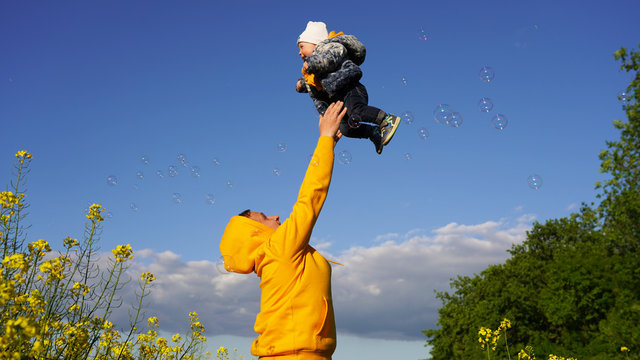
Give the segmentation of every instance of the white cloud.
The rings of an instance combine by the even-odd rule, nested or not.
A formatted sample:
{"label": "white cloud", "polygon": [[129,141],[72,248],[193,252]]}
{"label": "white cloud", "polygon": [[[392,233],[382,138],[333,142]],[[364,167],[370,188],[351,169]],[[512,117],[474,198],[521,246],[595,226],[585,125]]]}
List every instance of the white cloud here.
{"label": "white cloud", "polygon": [[573,203],[569,204],[566,208],[566,211],[572,211],[578,208],[579,204],[575,203]]}
{"label": "white cloud", "polygon": [[[363,337],[409,340],[424,340],[421,330],[434,327],[440,302],[435,298],[434,290],[449,290],[449,280],[459,275],[473,275],[491,264],[502,263],[508,256],[507,250],[513,244],[522,242],[533,218],[523,214],[514,225],[502,220],[470,225],[450,223],[428,234],[414,228],[404,236],[396,234],[382,235],[372,240],[372,246],[353,247],[337,255],[331,254],[327,243],[320,246],[328,259],[340,261],[345,266],[333,265],[333,294],[337,326],[341,332]],[[179,332],[188,328],[188,312],[197,311],[210,334],[227,334],[243,336],[255,336],[252,325],[259,310],[259,280],[255,275],[223,274],[217,271],[215,261],[182,261],[178,254],[168,251],[158,253],[151,250],[140,250],[135,254],[143,260],[134,263],[130,271],[135,280],[142,271],[151,270],[157,278],[148,301],[147,316],[158,316],[162,329]],[[134,300],[131,294],[125,297],[125,302]]]}

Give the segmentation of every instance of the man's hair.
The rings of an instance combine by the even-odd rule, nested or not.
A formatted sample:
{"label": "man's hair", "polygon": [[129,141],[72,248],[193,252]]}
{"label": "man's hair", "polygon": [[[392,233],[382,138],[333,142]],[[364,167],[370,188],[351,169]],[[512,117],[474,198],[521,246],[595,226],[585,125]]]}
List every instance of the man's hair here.
{"label": "man's hair", "polygon": [[249,218],[251,211],[250,209],[247,209],[238,214],[238,216],[243,216]]}

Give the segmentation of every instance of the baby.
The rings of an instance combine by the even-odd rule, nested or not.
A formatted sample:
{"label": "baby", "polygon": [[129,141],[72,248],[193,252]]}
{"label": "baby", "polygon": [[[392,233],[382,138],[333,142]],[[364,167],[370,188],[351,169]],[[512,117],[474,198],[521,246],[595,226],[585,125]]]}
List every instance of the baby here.
{"label": "baby", "polygon": [[368,105],[368,96],[366,88],[359,81],[363,75],[359,66],[365,61],[366,48],[355,36],[332,32],[328,34],[325,23],[309,21],[305,30],[298,38],[299,56],[303,59],[302,77],[297,81],[296,88],[298,92],[308,92],[320,114],[324,113],[330,103],[338,101],[343,101],[347,110],[347,115],[340,124],[340,131],[344,136],[356,138],[367,138],[373,142],[377,153],[381,154],[383,147],[389,143],[395,133],[402,118]]}

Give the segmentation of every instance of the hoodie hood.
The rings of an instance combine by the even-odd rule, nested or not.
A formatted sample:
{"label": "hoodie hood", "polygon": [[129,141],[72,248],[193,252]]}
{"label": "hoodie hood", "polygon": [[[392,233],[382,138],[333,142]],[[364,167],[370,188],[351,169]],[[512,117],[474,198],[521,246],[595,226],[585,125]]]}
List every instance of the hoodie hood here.
{"label": "hoodie hood", "polygon": [[230,220],[226,227],[220,243],[220,249],[224,262],[224,266],[227,271],[245,274],[251,273],[254,269],[255,264],[258,256],[258,251],[271,236],[275,230],[263,224],[244,216],[233,216]]}

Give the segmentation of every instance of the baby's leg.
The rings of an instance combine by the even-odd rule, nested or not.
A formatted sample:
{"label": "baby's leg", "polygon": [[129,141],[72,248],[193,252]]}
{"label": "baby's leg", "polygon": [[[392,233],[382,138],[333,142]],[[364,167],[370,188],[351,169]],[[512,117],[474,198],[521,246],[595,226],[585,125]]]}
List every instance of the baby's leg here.
{"label": "baby's leg", "polygon": [[362,123],[357,124],[352,122],[350,123],[343,118],[339,127],[340,131],[344,136],[354,138],[371,138],[375,132],[379,128],[368,124]]}
{"label": "baby's leg", "polygon": [[371,123],[378,125],[384,120],[386,113],[378,108],[368,105],[368,94],[366,89],[362,84],[358,82],[345,93],[343,101],[348,110],[347,115],[352,119],[360,122]]}

